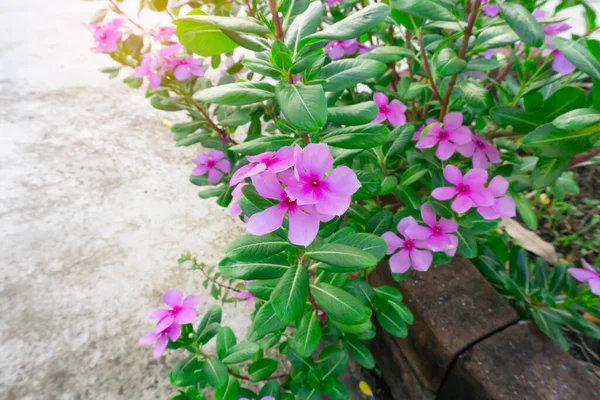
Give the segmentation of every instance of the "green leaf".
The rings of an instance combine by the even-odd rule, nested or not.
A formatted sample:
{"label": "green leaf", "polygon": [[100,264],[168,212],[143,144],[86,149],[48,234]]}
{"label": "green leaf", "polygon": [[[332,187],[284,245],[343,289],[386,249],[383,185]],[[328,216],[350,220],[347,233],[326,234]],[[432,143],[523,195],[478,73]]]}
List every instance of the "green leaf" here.
{"label": "green leaf", "polygon": [[276,79],[280,79],[283,72],[269,62],[259,59],[245,59],[241,61],[243,65],[250,70],[261,75],[270,77]]}
{"label": "green leaf", "polygon": [[288,323],[296,319],[302,311],[307,298],[309,281],[308,269],[303,266],[294,266],[289,268],[280,280],[271,295],[271,303],[276,314],[281,320]]}
{"label": "green leaf", "polygon": [[483,30],[476,40],[481,48],[489,49],[503,47],[514,44],[519,39],[515,32],[507,26],[494,26]]}
{"label": "green leaf", "polygon": [[560,37],[554,37],[553,42],[557,49],[574,65],[581,71],[596,79],[600,79],[600,62],[590,53],[586,47],[578,42]]}
{"label": "green leaf", "polygon": [[466,82],[458,85],[457,88],[460,90],[462,98],[467,105],[477,112],[483,112],[491,108],[494,104],[494,100],[492,96],[490,91],[479,85],[475,84],[471,82]]}
{"label": "green leaf", "polygon": [[326,395],[333,400],[350,400],[351,398],[349,393],[345,386],[340,382],[336,380],[332,379],[330,380],[326,380],[321,386],[321,388]]}
{"label": "green leaf", "polygon": [[[240,381],[233,376],[229,376],[228,379],[227,385],[215,390],[215,398],[222,400],[238,400],[238,392],[240,388]],[[202,398],[198,398],[195,400],[202,400]]]}
{"label": "green leaf", "polygon": [[249,282],[246,286],[247,290],[257,297],[261,299],[266,300],[270,299],[271,294],[275,287],[279,281],[279,278],[275,279],[265,280],[260,280]]}
{"label": "green leaf", "polygon": [[293,138],[286,136],[270,136],[266,137],[261,137],[248,141],[243,142],[237,145],[230,147],[229,150],[245,155],[255,155],[269,151],[277,151],[282,147],[292,145],[294,141]]}
{"label": "green leaf", "polygon": [[456,54],[452,49],[448,48],[444,48],[439,54],[437,58],[435,63],[436,67],[436,72],[441,76],[450,76],[461,72],[467,68],[467,62],[464,60],[458,58]]}
{"label": "green leaf", "polygon": [[225,326],[220,328],[217,334],[216,345],[216,349],[218,358],[222,360],[230,351],[232,347],[236,345],[236,338],[234,333],[231,328]]}
{"label": "green leaf", "polygon": [[537,114],[546,122],[551,122],[553,119],[562,114],[579,108],[585,107],[587,100],[587,96],[584,90],[578,87],[568,86],[559,89],[547,99],[546,99],[542,108]]}
{"label": "green leaf", "polygon": [[290,268],[284,256],[276,256],[265,260],[262,262],[229,262],[219,266],[219,270],[226,276],[231,278],[243,280],[258,280],[280,278]]}
{"label": "green leaf", "polygon": [[393,46],[384,46],[382,47],[378,47],[366,53],[362,54],[357,57],[359,59],[366,59],[378,61],[382,63],[387,64],[391,62],[396,62],[406,57],[415,57],[415,53],[405,47]]}
{"label": "green leaf", "polygon": [[419,209],[421,205],[421,201],[419,196],[417,194],[412,188],[408,187],[397,187],[396,193],[400,198],[405,205],[410,209],[415,210]]}
{"label": "green leaf", "polygon": [[275,91],[277,102],[288,122],[303,132],[314,132],[318,131],[323,127],[327,120],[327,103],[322,85],[305,85],[301,83],[291,84],[281,80],[277,85]]}
{"label": "green leaf", "polygon": [[392,0],[391,4],[393,8],[414,16],[435,21],[456,21],[456,18],[448,8],[444,7],[444,2],[433,0]]}
{"label": "green leaf", "polygon": [[403,299],[401,292],[397,288],[393,286],[386,285],[384,286],[380,286],[375,289],[377,296],[390,302],[395,303],[400,303]]}
{"label": "green leaf", "polygon": [[[223,30],[223,33],[230,39],[237,44],[247,49],[251,50],[255,52],[261,52],[269,50],[269,44],[266,39],[248,34],[241,33],[228,30]],[[226,70],[231,75],[231,68],[236,68],[235,65]],[[239,64],[241,69],[241,64]]]}
{"label": "green leaf", "polygon": [[186,109],[186,107],[180,102],[175,99],[170,98],[159,95],[155,95],[150,99],[151,106],[159,110],[171,112],[178,111]]}
{"label": "green leaf", "polygon": [[322,332],[317,314],[314,310],[306,314],[305,314],[301,321],[292,338],[292,346],[299,355],[305,357],[310,357],[317,348],[321,340]]}
{"label": "green leaf", "polygon": [[536,325],[548,336],[555,341],[566,351],[568,350],[569,346],[559,327],[557,326],[551,321],[543,313],[536,309],[534,309],[532,313],[532,318]]}
{"label": "green leaf", "polygon": [[552,124],[561,129],[572,130],[577,130],[589,127],[600,122],[600,112],[590,108],[581,108],[566,113],[555,118]]}
{"label": "green leaf", "polygon": [[323,86],[325,91],[332,92],[341,91],[345,89],[350,88],[369,79],[374,78],[380,75],[387,69],[386,65],[378,61],[366,59],[343,59],[345,60],[335,61],[322,68],[318,78],[328,80]]}
{"label": "green leaf", "polygon": [[395,336],[402,338],[406,337],[408,334],[408,330],[406,324],[403,319],[398,309],[393,307],[389,307],[385,312],[376,312],[376,318],[379,323],[386,331]]}
{"label": "green leaf", "polygon": [[379,110],[378,106],[372,101],[368,101],[347,106],[328,108],[328,114],[327,118],[329,122],[332,122],[338,125],[352,125],[350,126],[362,125],[370,123],[377,117]]}
{"label": "green leaf", "polygon": [[540,158],[538,159],[532,175],[533,181],[533,189],[541,189],[554,183],[569,166],[570,160],[569,156],[564,158]]}
{"label": "green leaf", "polygon": [[507,23],[517,34],[523,42],[533,47],[539,47],[543,44],[545,36],[544,31],[540,24],[525,7],[516,3],[502,2],[498,4],[500,11]]}
{"label": "green leaf", "polygon": [[344,289],[355,296],[363,305],[368,306],[373,306],[373,302],[378,298],[375,291],[370,284],[363,280],[359,279],[355,279],[348,282],[344,285]]}
{"label": "green leaf", "polygon": [[328,269],[337,272],[350,272],[365,269],[373,266],[378,263],[378,258],[372,254],[363,250],[345,245],[334,243],[329,243],[316,250],[306,251],[305,256],[309,259],[322,262],[333,268]]}
{"label": "green leaf", "polygon": [[[197,341],[201,344],[205,344],[209,342],[218,332],[220,328],[220,323],[209,323],[197,336]],[[218,288],[214,284],[211,289],[211,293],[216,300],[219,294],[218,295]],[[212,293],[215,289],[217,293]]]}
{"label": "green leaf", "polygon": [[263,358],[254,362],[248,367],[248,371],[249,377],[251,382],[258,382],[264,380],[273,374],[277,370],[279,365],[278,361],[270,358]]}
{"label": "green leaf", "polygon": [[526,293],[529,293],[531,288],[531,272],[529,268],[528,259],[526,251],[522,248],[518,246],[514,246],[512,250],[510,256],[510,268],[509,270],[510,274],[510,278],[514,280]]}
{"label": "green leaf", "polygon": [[332,146],[347,149],[367,149],[379,146],[385,143],[389,140],[389,130],[386,126],[379,124],[367,124],[369,125],[352,126],[339,129],[332,131],[325,136],[322,140],[322,142],[330,144]]}
{"label": "green leaf", "polygon": [[600,126],[593,126],[579,130],[569,130],[559,129],[551,123],[541,126],[529,134],[524,138],[522,147],[526,150],[532,150],[536,156],[540,157],[553,158],[566,157],[578,154],[587,151],[593,146],[589,140],[592,135],[600,130]]}
{"label": "green leaf", "polygon": [[287,71],[291,68],[292,64],[292,53],[283,42],[277,40],[272,44],[271,51],[271,55],[270,62],[282,70]]}
{"label": "green leaf", "polygon": [[275,332],[280,330],[284,328],[287,324],[279,319],[275,313],[272,305],[269,301],[260,308],[255,317],[253,326],[255,331],[260,334],[265,335],[269,333]]}
{"label": "green leaf", "polygon": [[322,380],[329,378],[337,378],[343,375],[347,367],[349,359],[348,354],[345,350],[338,348],[334,346],[330,346],[323,350],[319,356],[317,361],[321,369],[324,373]]}
{"label": "green leaf", "polygon": [[271,99],[275,97],[275,88],[271,84],[264,82],[239,82],[207,88],[196,93],[193,97],[194,101],[236,106],[252,104],[258,102]]}
{"label": "green leaf", "polygon": [[455,233],[459,240],[458,248],[458,252],[467,258],[475,258],[478,254],[478,250],[477,245],[474,234],[470,230],[463,227],[459,227],[459,230]]}
{"label": "green leaf", "polygon": [[535,113],[526,111],[522,109],[506,106],[496,106],[490,110],[490,116],[495,123],[504,128],[512,126],[514,131],[523,134],[529,133],[539,126],[541,122],[539,116]]}
{"label": "green leaf", "polygon": [[[176,34],[181,44],[190,52],[203,56],[212,56],[223,53],[229,52],[239,46],[219,29],[207,24],[203,24],[196,21],[182,21],[178,23]],[[187,16],[207,15],[204,11],[196,9],[191,11]]]}
{"label": "green leaf", "polygon": [[202,371],[207,382],[211,386],[216,389],[220,388],[226,385],[229,377],[227,367],[220,361],[216,358],[212,358],[206,359],[202,367]]}
{"label": "green leaf", "polygon": [[294,20],[290,26],[286,31],[285,39],[285,43],[295,54],[301,41],[301,40],[310,35],[315,33],[320,25],[323,12],[323,5],[319,2],[312,2],[304,12],[294,19]]}
{"label": "green leaf", "polygon": [[359,324],[363,322],[368,318],[368,314],[363,306],[358,299],[347,292],[334,286],[324,283],[311,286],[311,294],[327,314],[331,318],[344,324]]}
{"label": "green leaf", "polygon": [[374,28],[386,18],[389,12],[389,6],[379,3],[370,5],[334,24],[320,31],[306,37],[302,42],[317,41],[314,39],[331,40],[346,40],[356,38],[368,32]]}
{"label": "green leaf", "polygon": [[279,397],[281,393],[280,383],[276,380],[271,380],[266,383],[263,386],[259,394],[259,398],[261,399],[266,396],[271,396],[275,398],[275,400],[279,400]]}
{"label": "green leaf", "polygon": [[207,25],[224,30],[236,32],[258,34],[265,34],[270,33],[270,30],[261,22],[253,18],[247,17],[229,17],[209,15],[195,15],[191,13],[183,17],[173,20],[173,24],[179,26],[182,24],[193,27],[198,26],[203,27]]}
{"label": "green leaf", "polygon": [[382,210],[369,219],[366,226],[366,231],[373,234],[373,235],[380,236],[385,232],[389,230],[392,223],[393,215],[391,211],[386,210]]}
{"label": "green leaf", "polygon": [[234,364],[243,362],[248,360],[252,358],[256,353],[260,351],[260,347],[257,343],[249,342],[244,342],[235,345],[231,347],[226,356],[223,358],[223,362],[227,364]]}
{"label": "green leaf", "polygon": [[263,236],[242,235],[226,246],[225,250],[226,256],[234,260],[243,261],[258,261],[263,260],[280,252],[288,247],[287,241],[275,235],[268,234]]}
{"label": "green leaf", "polygon": [[215,304],[210,307],[205,314],[202,319],[198,326],[197,331],[197,337],[199,337],[205,330],[208,326],[215,323],[220,324],[222,319],[222,308]]}
{"label": "green leaf", "polygon": [[380,237],[374,234],[366,233],[354,233],[338,239],[333,240],[332,243],[344,245],[370,253],[380,260],[384,258],[387,251],[387,246],[385,241]]}
{"label": "green leaf", "polygon": [[188,386],[193,385],[203,380],[204,377],[202,371],[202,361],[200,361],[196,355],[192,355],[178,362],[174,368],[171,371],[169,375],[170,382],[175,386]]}
{"label": "green leaf", "polygon": [[516,204],[517,211],[519,215],[523,221],[529,228],[533,230],[537,230],[538,224],[538,220],[534,210],[529,201],[522,193],[518,193],[513,196]]}
{"label": "green leaf", "polygon": [[344,347],[352,356],[357,362],[365,368],[369,369],[373,369],[375,366],[375,361],[372,354],[366,346],[357,341],[344,341],[343,343]]}

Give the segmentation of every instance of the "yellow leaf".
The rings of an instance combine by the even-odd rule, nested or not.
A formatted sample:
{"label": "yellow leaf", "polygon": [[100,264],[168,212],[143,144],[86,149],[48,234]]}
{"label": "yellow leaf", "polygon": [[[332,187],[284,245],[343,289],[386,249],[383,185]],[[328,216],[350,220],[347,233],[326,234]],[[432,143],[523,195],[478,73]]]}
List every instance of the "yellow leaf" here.
{"label": "yellow leaf", "polygon": [[370,397],[374,397],[373,392],[370,386],[364,381],[360,381],[359,386],[360,391],[365,395]]}

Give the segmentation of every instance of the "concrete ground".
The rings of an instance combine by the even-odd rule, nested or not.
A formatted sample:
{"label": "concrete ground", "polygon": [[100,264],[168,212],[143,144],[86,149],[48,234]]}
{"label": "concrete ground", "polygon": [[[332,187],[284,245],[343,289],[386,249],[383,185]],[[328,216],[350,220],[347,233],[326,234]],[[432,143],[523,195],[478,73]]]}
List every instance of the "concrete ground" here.
{"label": "concrete ground", "polygon": [[[150,348],[136,345],[140,336],[154,327],[146,314],[160,306],[162,292],[174,287],[202,296],[201,314],[214,301],[201,284],[201,274],[175,263],[182,251],[189,250],[208,263],[216,263],[222,255],[224,246],[244,228],[211,200],[199,200],[196,187],[187,182],[197,148],[174,148],[169,130],[160,123],[161,118],[173,118],[173,114],[153,110],[141,90],[131,90],[119,80],[110,80],[97,69],[112,65],[108,57],[90,52],[92,38],[82,25],[102,4],[71,0],[0,1],[0,371],[0,399],[165,399],[175,393],[168,380],[168,373],[181,354],[172,353],[154,361]],[[232,305],[225,308],[224,319],[242,336],[249,325],[248,308]]]}

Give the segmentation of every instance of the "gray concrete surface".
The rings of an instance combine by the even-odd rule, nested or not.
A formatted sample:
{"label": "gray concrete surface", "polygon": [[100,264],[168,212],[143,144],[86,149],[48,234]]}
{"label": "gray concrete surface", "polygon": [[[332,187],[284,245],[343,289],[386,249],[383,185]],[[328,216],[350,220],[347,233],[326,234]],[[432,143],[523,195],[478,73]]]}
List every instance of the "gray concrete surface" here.
{"label": "gray concrete surface", "polygon": [[[168,381],[168,373],[179,357],[170,353],[155,362],[150,347],[139,347],[136,340],[153,326],[146,314],[161,304],[160,294],[174,286],[200,295],[205,300],[199,308],[200,313],[214,302],[202,285],[199,273],[177,265],[176,259],[186,249],[208,262],[218,262],[225,244],[244,228],[211,200],[200,200],[188,179],[196,149],[174,147],[169,133],[159,119],[174,116],[151,109],[141,90],[131,90],[118,80],[110,80],[97,69],[112,65],[108,57],[90,52],[91,36],[82,26],[101,4],[70,0],[0,1],[0,399],[165,399],[174,392]],[[240,305],[226,307],[225,318],[241,336],[249,325],[248,310]]]}

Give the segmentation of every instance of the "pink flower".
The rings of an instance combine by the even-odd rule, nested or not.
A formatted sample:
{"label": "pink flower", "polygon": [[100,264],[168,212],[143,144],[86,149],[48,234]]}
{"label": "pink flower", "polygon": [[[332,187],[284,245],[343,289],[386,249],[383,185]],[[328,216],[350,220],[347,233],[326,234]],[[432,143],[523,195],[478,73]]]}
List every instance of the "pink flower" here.
{"label": "pink flower", "polygon": [[[401,238],[392,232],[385,232],[382,236],[388,246],[387,254],[394,254],[388,262],[393,273],[404,273],[411,267],[418,271],[427,271],[431,265],[433,257],[427,242],[423,241],[428,238],[420,232],[409,233],[408,228],[413,225],[418,225],[417,221],[412,217],[405,217],[397,224],[397,231],[405,238]],[[396,252],[399,248],[401,250]]]}
{"label": "pink flower", "polygon": [[317,310],[317,316],[319,321],[323,321],[326,317],[326,313],[322,310],[321,309]]}
{"label": "pink flower", "polygon": [[370,47],[362,43],[358,43],[358,50],[359,54],[364,54],[369,52],[376,48],[377,46]]}
{"label": "pink flower", "polygon": [[330,6],[340,3],[344,2],[342,1],[344,0],[327,0],[327,4]]}
{"label": "pink flower", "polygon": [[343,166],[335,168],[328,173],[333,166],[334,161],[327,144],[318,144],[310,143],[303,150],[297,145],[295,149],[295,170],[293,175],[287,171],[279,174],[280,179],[287,185],[285,190],[290,197],[296,200],[298,205],[314,205],[317,213],[333,216],[344,214],[350,205],[351,197],[361,186],[355,174],[350,168]]}
{"label": "pink flower", "polygon": [[245,185],[248,185],[245,183],[241,183],[236,186],[232,192],[232,200],[228,208],[230,212],[230,213],[233,217],[237,217],[241,215],[243,211],[242,210],[239,203],[239,198],[243,196],[242,189]]}
{"label": "pink flower", "polygon": [[248,291],[241,291],[243,292],[238,292],[235,297],[241,300],[246,300],[245,304],[243,305],[248,306],[255,300],[256,297],[250,292]]}
{"label": "pink flower", "polygon": [[203,76],[205,72],[202,66],[202,62],[199,60],[191,56],[186,56],[188,57],[176,59],[173,61],[174,73],[174,77],[179,81],[184,81],[188,79],[193,75],[198,77],[199,76]]}
{"label": "pink flower", "polygon": [[495,54],[495,49],[490,49],[486,51],[482,53],[481,52],[481,56],[487,59],[491,59]]}
{"label": "pink flower", "polygon": [[255,156],[247,156],[247,158],[251,163],[240,168],[234,173],[230,181],[230,185],[236,185],[245,179],[258,174],[266,170],[270,171],[272,173],[278,173],[290,168],[294,163],[294,152],[293,148],[289,146],[284,146],[276,152],[265,152]]}
{"label": "pink flower", "polygon": [[230,162],[224,158],[225,154],[223,152],[216,150],[212,150],[209,154],[203,153],[198,156],[194,162],[198,165],[192,170],[192,175],[199,176],[206,174],[208,171],[208,181],[212,184],[218,183],[222,178],[224,173],[230,172],[231,168]]}
{"label": "pink flower", "polygon": [[488,142],[482,135],[475,133],[473,136],[471,141],[465,144],[456,146],[456,151],[466,157],[472,157],[473,167],[475,168],[486,169],[489,167],[489,163],[496,163],[500,162],[500,154],[497,148]]}
{"label": "pink flower", "polygon": [[421,135],[423,131],[427,126],[438,122],[436,119],[432,118],[428,118],[427,120],[426,118],[425,124],[419,127],[415,132],[412,138],[413,141],[418,141],[420,138],[421,140]]}
{"label": "pink flower", "polygon": [[514,199],[509,196],[505,196],[509,185],[508,181],[503,176],[496,176],[489,182],[488,189],[492,195],[494,200],[492,205],[488,206],[480,206],[476,209],[482,217],[488,220],[497,219],[502,217],[511,218],[516,215],[516,205]]}
{"label": "pink flower", "polygon": [[308,246],[314,239],[318,233],[320,221],[319,215],[315,211],[313,205],[299,205],[299,203],[286,193],[277,177],[270,172],[266,171],[261,174],[252,177],[252,182],[258,193],[263,197],[280,201],[280,203],[252,215],[247,222],[247,232],[253,235],[264,235],[279,229],[282,225],[285,215],[289,214],[289,223],[288,238],[292,244],[304,246]]}
{"label": "pink flower", "polygon": [[[568,31],[571,27],[568,23],[548,23],[546,24],[542,24],[545,34],[551,36],[559,34]],[[532,14],[533,17],[539,20],[545,18],[545,12],[541,9],[538,8],[533,11]]]}
{"label": "pink flower", "polygon": [[147,77],[149,81],[149,84],[152,89],[157,89],[161,85],[162,77],[159,72],[160,67],[158,63],[156,55],[151,53],[148,53],[143,56],[140,66],[133,70],[133,76],[137,78],[142,78]]}
{"label": "pink flower", "polygon": [[488,177],[488,173],[484,170],[475,168],[467,172],[464,177],[459,169],[455,166],[451,165],[447,165],[443,170],[443,174],[446,180],[456,186],[453,187],[440,187],[433,190],[432,197],[438,200],[449,200],[456,196],[451,206],[454,211],[460,214],[467,212],[473,207],[485,206],[485,207],[494,205],[494,198],[490,191],[484,187]]}
{"label": "pink flower", "polygon": [[158,29],[154,36],[154,39],[158,41],[169,41],[176,31],[176,27],[170,26],[165,26],[167,27],[162,27],[158,28]]}
{"label": "pink flower", "polygon": [[148,345],[152,344],[156,341],[156,345],[153,351],[154,358],[159,358],[162,354],[166,348],[168,343],[169,339],[173,342],[177,341],[181,334],[182,329],[180,325],[175,323],[158,332],[153,331],[146,334],[137,342],[141,345]]}
{"label": "pink flower", "polygon": [[416,148],[421,149],[430,148],[438,145],[435,156],[441,160],[448,160],[454,154],[456,145],[463,145],[471,141],[472,135],[469,128],[462,125],[463,121],[463,117],[461,113],[457,112],[451,112],[446,115],[443,120],[443,126],[439,123],[432,125],[422,138],[416,143]]}
{"label": "pink flower", "polygon": [[569,61],[567,59],[559,50],[555,50],[552,52],[553,56],[552,69],[556,72],[565,75],[569,75],[574,71],[576,67]]}
{"label": "pink flower", "polygon": [[344,55],[353,55],[358,51],[359,47],[358,43],[356,39],[352,39],[348,40],[335,40],[328,43],[325,47],[325,52],[328,53],[329,57],[333,60],[339,59],[344,57]]}
{"label": "pink flower", "polygon": [[406,122],[406,117],[405,112],[407,108],[403,103],[396,99],[394,99],[390,104],[388,97],[384,94],[379,92],[374,94],[373,99],[379,108],[379,112],[373,123],[381,123],[387,119],[393,126],[403,126]]}
{"label": "pink flower", "polygon": [[117,18],[102,24],[95,24],[89,25],[93,32],[94,39],[96,43],[96,52],[101,53],[111,53],[116,51],[118,47],[118,42],[122,35],[122,34],[119,30],[123,23],[122,19]]}
{"label": "pink flower", "polygon": [[171,308],[165,309],[160,309],[153,312],[149,315],[149,318],[158,320],[155,330],[157,333],[163,331],[173,324],[181,325],[191,323],[196,319],[196,308],[200,303],[200,297],[193,295],[186,296],[184,300],[183,292],[177,289],[172,289],[163,294],[163,301]]}
{"label": "pink flower", "polygon": [[489,4],[489,0],[483,0],[481,4],[483,6],[483,11],[487,16],[492,17],[496,17],[499,13],[499,6],[497,5],[487,5]]}
{"label": "pink flower", "polygon": [[417,224],[410,225],[405,229],[409,237],[418,238],[424,238],[429,249],[436,252],[443,251],[450,256],[454,256],[456,252],[458,244],[458,238],[450,233],[457,232],[458,226],[454,219],[450,219],[440,218],[439,223],[437,220],[437,214],[431,205],[424,203],[421,207],[421,215],[424,221],[429,226],[425,227]]}
{"label": "pink flower", "polygon": [[591,292],[596,295],[600,297],[600,273],[593,268],[585,259],[581,259],[581,262],[584,268],[569,268],[568,271],[570,275],[578,281],[582,282],[586,282],[589,284]]}

